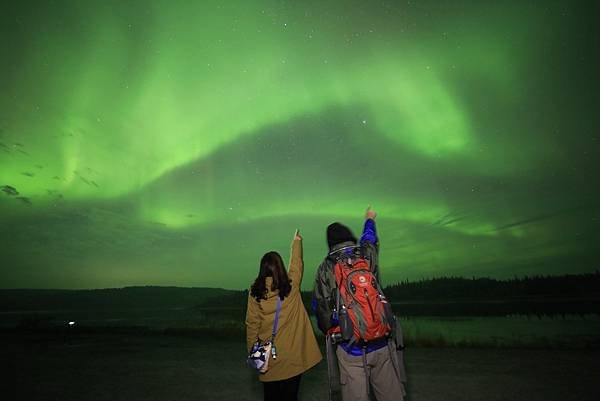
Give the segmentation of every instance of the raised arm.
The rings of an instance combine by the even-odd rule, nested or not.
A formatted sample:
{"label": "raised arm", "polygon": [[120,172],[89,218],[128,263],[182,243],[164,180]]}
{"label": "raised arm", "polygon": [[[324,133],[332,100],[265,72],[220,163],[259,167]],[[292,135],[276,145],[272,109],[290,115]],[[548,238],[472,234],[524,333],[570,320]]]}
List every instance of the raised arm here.
{"label": "raised arm", "polygon": [[375,219],[377,215],[375,211],[371,209],[370,204],[365,213],[365,221],[363,231],[360,240],[360,246],[364,248],[365,255],[370,261],[371,269],[374,275],[379,279],[378,254],[379,245],[376,230]]}
{"label": "raised arm", "polygon": [[296,230],[291,246],[291,251],[290,264],[288,274],[289,278],[292,282],[292,288],[296,288],[299,290],[301,285],[303,273],[303,255],[302,238],[300,235],[298,230]]}
{"label": "raised arm", "polygon": [[374,245],[378,245],[378,239],[377,237],[375,224],[376,212],[372,210],[370,204],[366,210],[365,217],[365,221],[363,231],[360,240],[360,245],[364,245],[366,241],[370,242]]}

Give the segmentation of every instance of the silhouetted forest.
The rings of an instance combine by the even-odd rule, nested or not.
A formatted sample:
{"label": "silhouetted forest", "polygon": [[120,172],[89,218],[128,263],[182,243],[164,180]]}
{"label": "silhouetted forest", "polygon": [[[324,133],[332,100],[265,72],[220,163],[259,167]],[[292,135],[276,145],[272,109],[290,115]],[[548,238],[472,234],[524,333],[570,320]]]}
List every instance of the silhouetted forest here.
{"label": "silhouetted forest", "polygon": [[393,304],[395,313],[401,316],[498,316],[517,315],[554,316],[600,314],[600,273],[594,273],[577,275],[517,277],[505,280],[486,278],[445,277],[412,282],[406,281],[389,286],[384,289],[386,295]]}
{"label": "silhouetted forest", "polygon": [[86,309],[101,309],[105,310],[131,308],[166,308],[189,307],[208,298],[226,297],[235,292],[216,288],[196,288],[149,286],[134,286],[132,287],[85,290],[26,289],[6,289],[0,290],[0,311],[55,310]]}
{"label": "silhouetted forest", "polygon": [[[488,278],[443,277],[416,281],[404,281],[385,287],[384,292],[389,301],[393,304],[395,313],[400,316],[495,316],[518,315],[535,315],[539,316],[600,314],[600,272],[557,276],[527,276],[503,280]],[[228,294],[226,297],[208,298],[197,307],[234,307],[247,304],[248,290]],[[311,311],[312,291],[303,291],[302,297],[307,310]]]}
{"label": "silhouetted forest", "polygon": [[481,300],[526,297],[544,297],[567,298],[600,297],[600,272],[596,271],[595,273],[554,276],[533,276],[517,277],[505,280],[486,278],[445,277],[419,280],[411,282],[407,280],[388,286],[384,290],[387,297],[394,302],[399,302],[411,300],[433,300],[466,299]]}
{"label": "silhouetted forest", "polygon": [[[449,316],[570,315],[600,314],[600,272],[572,275],[519,277],[503,280],[484,278],[445,277],[401,282],[385,287],[384,291],[398,316]],[[73,310],[106,311],[156,309],[204,310],[211,309],[235,309],[242,315],[247,304],[248,290],[240,291],[209,288],[190,288],[145,286],[114,289],[80,290],[38,290],[34,289],[10,290],[0,290],[0,312],[7,314],[22,311],[56,311]],[[307,310],[311,311],[312,291],[303,291],[302,296]]]}

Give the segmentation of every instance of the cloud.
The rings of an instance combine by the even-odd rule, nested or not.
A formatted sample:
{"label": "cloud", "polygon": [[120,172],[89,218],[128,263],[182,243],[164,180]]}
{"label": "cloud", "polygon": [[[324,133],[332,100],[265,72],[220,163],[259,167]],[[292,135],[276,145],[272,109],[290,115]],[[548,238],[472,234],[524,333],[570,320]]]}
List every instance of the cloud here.
{"label": "cloud", "polygon": [[19,195],[19,192],[14,187],[7,185],[3,185],[5,186],[0,187],[0,190],[10,196],[14,196]]}
{"label": "cloud", "polygon": [[16,199],[17,199],[23,203],[29,206],[31,206],[33,204],[30,198],[21,196],[16,197]]}

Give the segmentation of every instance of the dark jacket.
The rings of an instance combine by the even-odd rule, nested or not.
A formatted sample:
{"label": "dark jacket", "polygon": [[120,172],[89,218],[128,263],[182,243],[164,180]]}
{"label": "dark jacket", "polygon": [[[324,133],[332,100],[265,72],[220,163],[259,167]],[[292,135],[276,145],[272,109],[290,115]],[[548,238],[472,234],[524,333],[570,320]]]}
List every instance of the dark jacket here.
{"label": "dark jacket", "polygon": [[[319,266],[316,274],[313,298],[313,309],[315,312],[319,329],[326,334],[329,329],[338,323],[332,320],[332,315],[336,302],[337,287],[333,270],[335,264],[335,260],[330,254],[344,247],[356,245],[353,241],[346,241],[332,246],[328,255]],[[375,227],[375,222],[371,219],[367,219],[360,240],[361,251],[364,257],[370,264],[372,272],[379,281],[378,248],[378,242]]]}
{"label": "dark jacket", "polygon": [[[332,320],[332,315],[336,302],[337,286],[333,269],[336,261],[329,255],[337,250],[347,246],[356,245],[354,241],[346,241],[341,243],[330,246],[330,252],[317,269],[313,297],[313,309],[316,315],[319,329],[327,335],[327,331],[339,323]],[[379,245],[376,233],[374,220],[367,219],[360,240],[361,250],[365,258],[369,261],[372,272],[379,282],[379,266],[378,253]],[[394,320],[395,329],[392,337],[388,339],[387,345],[391,355],[393,368],[402,383],[406,383],[406,374],[404,366],[402,331],[398,320]],[[339,370],[335,350],[336,344],[332,343],[331,336],[326,335],[326,344],[328,371],[331,392],[339,392]],[[352,355],[352,349],[340,344],[345,351]]]}

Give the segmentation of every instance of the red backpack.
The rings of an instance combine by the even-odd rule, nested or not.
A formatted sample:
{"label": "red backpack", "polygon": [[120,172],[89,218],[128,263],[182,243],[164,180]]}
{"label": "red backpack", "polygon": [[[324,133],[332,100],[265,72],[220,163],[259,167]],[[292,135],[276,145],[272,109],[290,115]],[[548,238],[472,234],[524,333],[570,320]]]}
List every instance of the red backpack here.
{"label": "red backpack", "polygon": [[342,252],[335,257],[334,273],[338,289],[336,307],[338,312],[339,330],[343,340],[348,340],[353,343],[370,341],[391,335],[394,319],[390,304],[387,301],[379,283],[372,271],[369,263],[359,252],[352,255]]}

